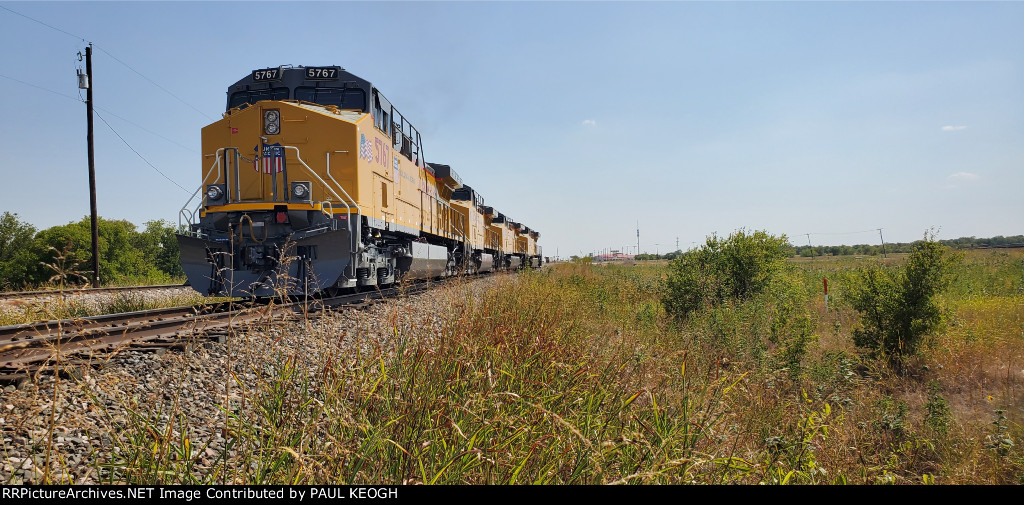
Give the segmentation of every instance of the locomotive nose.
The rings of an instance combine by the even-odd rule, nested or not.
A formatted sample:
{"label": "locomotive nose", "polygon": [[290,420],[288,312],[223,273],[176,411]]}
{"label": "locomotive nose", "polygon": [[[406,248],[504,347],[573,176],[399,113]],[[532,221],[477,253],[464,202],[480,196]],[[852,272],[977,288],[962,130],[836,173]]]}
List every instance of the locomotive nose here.
{"label": "locomotive nose", "polygon": [[344,272],[351,262],[349,232],[344,229],[322,233],[284,244],[285,250],[270,250],[266,247],[231,243],[229,239],[217,240],[186,235],[178,235],[182,267],[193,289],[206,295],[243,297],[310,294],[331,287]]}

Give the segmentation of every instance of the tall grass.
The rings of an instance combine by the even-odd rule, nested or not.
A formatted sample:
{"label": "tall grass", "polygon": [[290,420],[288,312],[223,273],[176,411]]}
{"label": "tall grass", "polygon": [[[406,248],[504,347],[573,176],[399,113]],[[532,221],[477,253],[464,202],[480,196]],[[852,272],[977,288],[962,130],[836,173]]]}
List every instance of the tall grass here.
{"label": "tall grass", "polygon": [[[953,295],[946,305],[952,321],[915,362],[917,372],[898,377],[857,353],[848,340],[856,319],[847,306],[834,305],[827,314],[810,280],[821,272],[797,270],[752,300],[715,306],[684,323],[670,322],[660,304],[664,266],[562,264],[537,272],[493,278],[485,289],[470,283],[447,287],[414,304],[395,304],[360,319],[357,330],[335,319],[307,319],[238,329],[258,336],[250,349],[231,342],[219,392],[219,416],[202,419],[184,415],[182,405],[195,400],[184,364],[167,382],[167,393],[156,403],[124,400],[129,419],[108,419],[118,450],[96,463],[105,481],[151,483],[649,484],[654,483],[1015,483],[1024,475],[1019,407],[1024,329],[1019,295],[1006,288],[995,298]],[[830,267],[822,260],[811,263],[844,288],[843,264]],[[984,267],[975,275],[989,286],[999,286],[1001,277]],[[985,364],[971,369],[968,356]]]}
{"label": "tall grass", "polygon": [[392,316],[389,345],[337,346],[338,335],[321,334],[316,324],[299,325],[307,334],[282,336],[282,344],[294,338],[319,341],[320,354],[284,351],[266,358],[253,382],[234,384],[245,402],[224,408],[233,443],[229,453],[203,471],[180,465],[199,449],[180,434],[188,429],[165,412],[141,413],[124,434],[120,458],[110,462],[110,479],[137,482],[326,482],[349,483],[376,482],[444,484],[463,483],[642,483],[734,478],[732,451],[717,446],[717,435],[728,404],[724,402],[742,381],[743,375],[693,360],[666,329],[654,327],[648,275],[625,274],[626,283],[607,289],[604,275],[583,267],[569,272],[523,274],[477,296],[465,287],[452,288],[438,302],[438,316],[432,328],[402,324],[402,314]]}

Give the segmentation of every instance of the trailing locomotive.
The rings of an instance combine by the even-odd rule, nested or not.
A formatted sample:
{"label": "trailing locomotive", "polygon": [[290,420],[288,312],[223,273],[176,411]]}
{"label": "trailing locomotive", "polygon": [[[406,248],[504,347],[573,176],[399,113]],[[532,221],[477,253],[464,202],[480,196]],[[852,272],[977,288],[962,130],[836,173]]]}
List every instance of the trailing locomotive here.
{"label": "trailing locomotive", "polygon": [[467,273],[540,266],[543,259],[537,232],[484,205],[484,199],[448,165],[424,161],[422,136],[372,84],[338,67],[282,67],[256,70],[229,87],[224,117],[202,129],[202,183],[180,212],[180,222],[187,231],[178,235],[182,266],[193,288],[202,293],[237,296],[266,296],[283,293],[299,294],[392,284],[402,278],[435,278]]}

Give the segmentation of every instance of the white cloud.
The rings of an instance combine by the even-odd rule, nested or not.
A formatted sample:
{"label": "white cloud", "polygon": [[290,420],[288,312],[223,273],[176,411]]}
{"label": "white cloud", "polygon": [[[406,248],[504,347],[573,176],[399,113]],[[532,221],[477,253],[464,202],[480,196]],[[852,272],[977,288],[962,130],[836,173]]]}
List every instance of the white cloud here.
{"label": "white cloud", "polygon": [[591,119],[587,119],[582,121],[582,125],[585,126],[594,126],[596,125],[596,121]]}
{"label": "white cloud", "polygon": [[942,126],[941,129],[943,131],[959,131],[963,130],[967,128],[966,126],[956,126],[948,125],[946,126]]}
{"label": "white cloud", "polygon": [[951,182],[966,182],[975,181],[979,179],[979,175],[973,173],[965,172],[958,172],[948,176],[947,179]]}

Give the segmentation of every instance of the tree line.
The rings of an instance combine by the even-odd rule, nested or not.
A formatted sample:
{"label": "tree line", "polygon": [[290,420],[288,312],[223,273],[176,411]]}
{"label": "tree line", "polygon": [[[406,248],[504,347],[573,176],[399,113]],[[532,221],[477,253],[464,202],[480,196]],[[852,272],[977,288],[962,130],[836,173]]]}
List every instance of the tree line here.
{"label": "tree line", "polygon": [[[799,256],[806,257],[854,255],[871,256],[892,253],[911,253],[920,245],[921,240],[908,243],[891,243],[872,245],[868,244],[828,246],[797,246],[788,243],[781,246],[787,257]],[[961,237],[962,238],[935,241],[940,245],[956,249],[1014,247],[1024,247],[1024,235],[1008,236],[999,235],[991,238]],[[637,255],[635,259],[640,261],[661,259],[672,260],[683,255],[684,251],[679,250],[663,254],[650,254],[646,253]]]}
{"label": "tree line", "polygon": [[[91,223],[88,215],[77,221],[40,230],[21,220],[16,213],[4,212],[0,218],[0,289],[7,290],[27,289],[47,285],[59,269],[73,274],[71,278],[84,285],[91,276]],[[179,261],[179,253],[175,226],[163,220],[147,221],[141,230],[128,220],[111,220],[98,218],[99,277],[102,284],[138,283],[143,284],[181,282],[183,275]]]}
{"label": "tree line", "polygon": [[[794,255],[805,257],[830,255],[834,256],[845,255],[876,255],[884,253],[910,253],[916,250],[922,241],[916,241],[908,243],[888,243],[875,245],[863,244],[849,246],[845,245],[835,246],[794,246]],[[940,245],[956,249],[986,248],[995,247],[1024,247],[1024,235],[1005,237],[1001,235],[989,238],[963,237],[955,239],[941,240],[935,241]]]}

